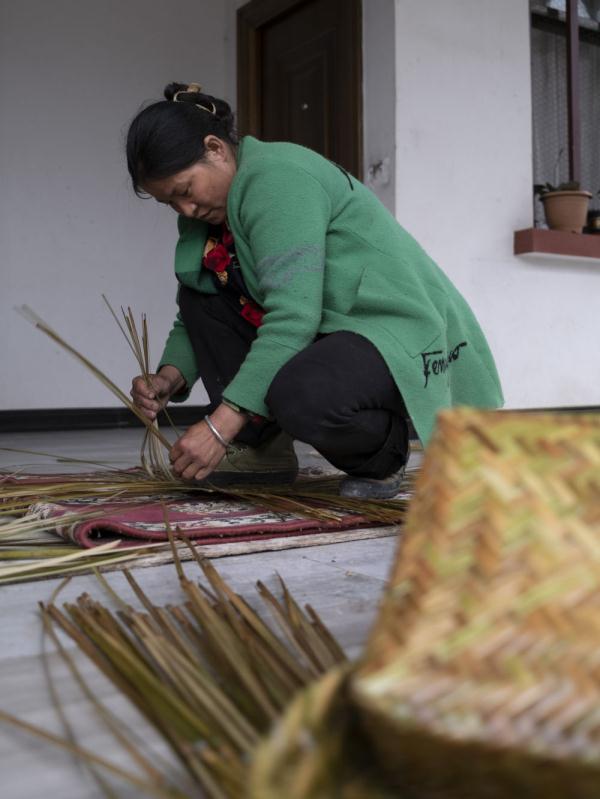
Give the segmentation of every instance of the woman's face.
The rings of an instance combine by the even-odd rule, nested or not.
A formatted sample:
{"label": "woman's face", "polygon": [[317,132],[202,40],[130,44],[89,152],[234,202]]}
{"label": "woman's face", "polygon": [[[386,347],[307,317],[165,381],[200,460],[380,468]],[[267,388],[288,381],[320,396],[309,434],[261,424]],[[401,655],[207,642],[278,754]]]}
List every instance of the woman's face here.
{"label": "woman's face", "polygon": [[226,221],[228,192],[236,171],[235,154],[229,145],[214,135],[209,135],[204,139],[205,153],[203,160],[169,177],[146,181],[141,188],[161,203],[166,204],[185,217],[200,219],[211,224],[219,224]]}

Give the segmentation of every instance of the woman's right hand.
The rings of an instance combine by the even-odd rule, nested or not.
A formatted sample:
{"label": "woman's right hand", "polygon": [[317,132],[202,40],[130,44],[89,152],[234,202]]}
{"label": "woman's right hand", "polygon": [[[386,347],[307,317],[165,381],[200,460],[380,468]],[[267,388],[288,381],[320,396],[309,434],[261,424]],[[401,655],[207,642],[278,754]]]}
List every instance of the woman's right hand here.
{"label": "woman's right hand", "polygon": [[165,408],[171,396],[182,390],[185,385],[185,380],[177,368],[171,366],[163,366],[158,374],[149,374],[149,384],[143,376],[136,376],[132,382],[131,394],[134,404],[151,420],[155,419],[159,411]]}

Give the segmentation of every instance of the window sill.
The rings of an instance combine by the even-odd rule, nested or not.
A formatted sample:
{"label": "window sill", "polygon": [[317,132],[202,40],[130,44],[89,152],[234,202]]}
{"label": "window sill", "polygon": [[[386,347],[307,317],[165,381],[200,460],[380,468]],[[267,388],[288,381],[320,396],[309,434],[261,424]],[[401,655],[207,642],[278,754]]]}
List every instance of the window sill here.
{"label": "window sill", "polygon": [[573,259],[600,260],[600,234],[580,234],[540,228],[529,228],[514,232],[514,255],[544,257],[557,258],[562,260]]}

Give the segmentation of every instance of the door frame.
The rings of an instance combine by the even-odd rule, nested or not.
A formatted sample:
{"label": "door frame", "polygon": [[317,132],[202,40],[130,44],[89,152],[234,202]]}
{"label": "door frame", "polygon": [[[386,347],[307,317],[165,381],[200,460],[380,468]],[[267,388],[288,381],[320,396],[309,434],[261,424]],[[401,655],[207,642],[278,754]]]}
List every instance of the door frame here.
{"label": "door frame", "polygon": [[[261,137],[260,111],[262,102],[260,82],[261,50],[261,28],[309,0],[251,0],[237,10],[237,110],[238,126],[241,133]],[[355,162],[357,164],[356,177],[362,180],[363,162],[363,97],[362,74],[362,0],[345,0],[351,5],[355,51],[357,55],[353,65],[353,74],[351,78],[353,83],[354,127],[356,145]]]}

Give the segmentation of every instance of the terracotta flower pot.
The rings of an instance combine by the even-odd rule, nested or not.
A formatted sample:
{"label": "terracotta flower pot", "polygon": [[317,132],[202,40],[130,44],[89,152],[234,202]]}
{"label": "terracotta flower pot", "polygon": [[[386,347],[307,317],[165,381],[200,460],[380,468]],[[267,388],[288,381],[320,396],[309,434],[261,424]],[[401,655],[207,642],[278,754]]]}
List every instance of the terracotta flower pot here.
{"label": "terracotta flower pot", "polygon": [[585,225],[589,204],[592,194],[586,191],[558,191],[550,192],[542,196],[547,224],[552,229],[577,233],[581,233]]}

